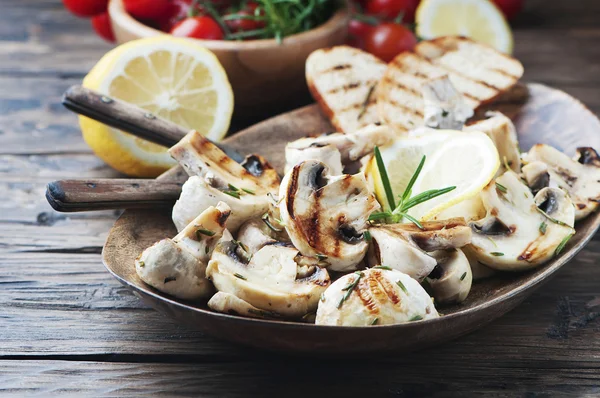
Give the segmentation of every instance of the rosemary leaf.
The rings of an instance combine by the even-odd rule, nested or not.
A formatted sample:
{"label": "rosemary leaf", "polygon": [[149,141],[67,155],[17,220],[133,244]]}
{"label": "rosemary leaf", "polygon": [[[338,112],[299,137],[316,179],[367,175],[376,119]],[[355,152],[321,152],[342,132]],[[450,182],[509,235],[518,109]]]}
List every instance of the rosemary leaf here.
{"label": "rosemary leaf", "polygon": [[368,221],[377,221],[383,219],[387,219],[385,218],[391,217],[392,214],[390,212],[384,211],[386,212],[381,212],[373,213],[369,216]]}
{"label": "rosemary leaf", "polygon": [[393,211],[396,207],[393,193],[385,165],[382,158],[379,148],[375,145],[374,152],[376,161],[382,184],[384,188],[389,206]]}
{"label": "rosemary leaf", "polygon": [[224,193],[235,198],[240,199],[240,196],[238,192],[234,191],[223,191],[223,193]]}
{"label": "rosemary leaf", "polygon": [[405,202],[410,196],[411,195],[413,186],[421,172],[423,167],[426,160],[426,156],[424,155],[423,155],[420,162],[408,183],[403,194],[401,198],[401,202]]}
{"label": "rosemary leaf", "polygon": [[368,231],[364,231],[363,236],[366,241],[371,241],[372,239],[371,233],[367,230]]}
{"label": "rosemary leaf", "polygon": [[541,223],[539,227],[539,230],[541,234],[545,234],[547,229],[547,224],[545,221]]}
{"label": "rosemary leaf", "polygon": [[378,323],[379,319],[380,318],[374,318],[370,324],[371,325],[376,325]]}
{"label": "rosemary leaf", "polygon": [[392,270],[392,268],[387,266],[379,265],[378,266],[374,266],[373,269]]}
{"label": "rosemary leaf", "polygon": [[247,278],[242,275],[238,273],[234,273],[234,276],[238,278],[243,280],[247,280]]}
{"label": "rosemary leaf", "polygon": [[143,261],[138,261],[138,265],[141,267],[145,267],[145,262]]}
{"label": "rosemary leaf", "polygon": [[232,191],[238,192],[240,189],[235,186],[231,184],[228,184],[229,189]]}
{"label": "rosemary leaf", "polygon": [[501,184],[497,182],[495,183],[496,187],[499,191],[503,193],[507,193],[507,188]]}
{"label": "rosemary leaf", "polygon": [[243,191],[249,194],[254,195],[256,194],[254,190],[249,189],[245,188],[242,188],[242,192]]}
{"label": "rosemary leaf", "polygon": [[411,216],[405,213],[402,213],[401,215],[406,218],[413,223],[420,229],[423,230],[424,228],[420,222],[418,220]]}
{"label": "rosemary leaf", "polygon": [[209,230],[200,228],[196,230],[196,235],[199,240],[201,238],[200,235],[213,236],[217,233],[216,232]]}
{"label": "rosemary leaf", "polygon": [[537,211],[544,215],[547,219],[556,224],[567,227],[571,228],[571,226],[561,221],[554,218],[549,215],[544,211],[538,207],[536,207]]}
{"label": "rosemary leaf", "polygon": [[504,256],[504,253],[500,252],[491,252],[490,254],[493,256],[500,257],[500,256]]}
{"label": "rosemary leaf", "polygon": [[409,323],[410,322],[416,321],[423,320],[423,317],[420,315],[415,315],[409,319]]}
{"label": "rosemary leaf", "polygon": [[566,245],[573,235],[574,234],[569,234],[571,235],[567,235],[560,243],[555,250],[555,255],[559,255],[562,251]]}
{"label": "rosemary leaf", "polygon": [[440,189],[434,189],[423,192],[409,199],[402,207],[401,212],[405,212],[411,208],[417,205],[425,202],[429,200],[447,193],[457,188],[455,186],[451,186],[446,188]]}
{"label": "rosemary leaf", "polygon": [[268,213],[265,213],[262,217],[263,222],[267,225],[268,228],[275,232],[281,232],[284,230],[276,228],[275,228],[270,221]]}
{"label": "rosemary leaf", "polygon": [[408,291],[405,286],[401,281],[402,280],[397,280],[396,283],[403,291],[407,296],[409,294]]}
{"label": "rosemary leaf", "polygon": [[467,272],[465,272],[461,275],[460,280],[461,281],[463,281],[465,278],[467,274]]}
{"label": "rosemary leaf", "polygon": [[342,289],[343,290],[347,292],[344,295],[340,300],[337,306],[338,309],[341,308],[342,304],[347,300],[357,285],[364,274],[358,271],[354,273],[357,275],[357,278],[349,284],[346,288]]}
{"label": "rosemary leaf", "polygon": [[319,261],[323,261],[328,259],[328,256],[321,254],[316,254],[315,256]]}

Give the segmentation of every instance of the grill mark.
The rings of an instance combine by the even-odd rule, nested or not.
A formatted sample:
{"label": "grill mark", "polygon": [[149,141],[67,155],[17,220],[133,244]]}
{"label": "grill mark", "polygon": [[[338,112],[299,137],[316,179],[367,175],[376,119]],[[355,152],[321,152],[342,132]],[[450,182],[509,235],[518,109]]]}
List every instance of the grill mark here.
{"label": "grill mark", "polygon": [[384,79],[384,83],[387,83],[392,85],[404,91],[410,92],[411,93],[421,98],[422,94],[416,90],[405,85],[389,77],[385,77]]}
{"label": "grill mark", "polygon": [[[347,112],[355,109],[359,109],[363,107],[363,103],[356,103],[337,111],[339,114]],[[378,101],[375,99],[370,99],[366,105],[368,111],[368,107],[369,109],[371,105],[375,105]]]}
{"label": "grill mark", "polygon": [[518,80],[518,76],[513,75],[504,70],[495,68],[490,68],[490,70],[507,77],[512,78],[515,82]]}
{"label": "grill mark", "polygon": [[320,75],[324,75],[336,71],[344,70],[348,69],[352,69],[352,65],[350,64],[339,64],[327,69],[320,72]]}
{"label": "grill mark", "polygon": [[380,287],[376,280],[372,277],[372,273],[361,279],[358,284],[354,290],[359,298],[362,302],[364,307],[372,314],[377,314],[380,312],[379,305],[374,296],[380,291]]}
{"label": "grill mark", "polygon": [[320,240],[319,221],[319,216],[321,207],[320,202],[320,198],[322,194],[323,190],[321,189],[314,192],[315,198],[312,208],[308,211],[312,212],[310,217],[305,225],[305,235],[310,246],[321,251],[319,247]]}
{"label": "grill mark", "polygon": [[414,109],[407,106],[403,104],[401,104],[396,101],[389,98],[388,99],[388,103],[396,107],[400,108],[404,111],[408,113],[411,113],[416,116],[420,118],[424,117],[423,116],[423,113],[419,110]]}
{"label": "grill mark", "polygon": [[[396,58],[392,63],[396,68],[396,70],[402,73],[408,74],[412,76],[417,77],[423,80],[426,80],[430,78],[430,76],[417,70],[412,70],[414,69],[402,63],[400,59]],[[423,57],[426,61],[428,59],[424,57]],[[394,81],[393,78],[392,81]]]}
{"label": "grill mark", "polygon": [[231,210],[226,210],[228,211],[219,212],[219,214],[217,218],[217,222],[219,226],[224,227],[227,220],[231,213]]}
{"label": "grill mark", "polygon": [[372,243],[374,255],[376,262],[378,265],[383,265],[382,262],[381,255],[381,251],[377,241],[375,238],[373,238],[371,243]]}
{"label": "grill mark", "polygon": [[399,304],[401,301],[400,296],[396,294],[396,288],[380,273],[382,272],[377,272],[376,277],[377,280],[386,294],[390,301],[395,305]]}
{"label": "grill mark", "polygon": [[326,92],[326,94],[334,94],[338,92],[343,91],[347,92],[362,86],[364,85],[364,82],[354,82],[352,83],[346,84],[340,87],[334,88]]}
{"label": "grill mark", "polygon": [[288,187],[286,198],[287,209],[290,217],[293,220],[295,220],[294,210],[294,206],[295,196],[297,189],[298,181],[299,168],[297,164],[294,168],[292,173],[290,177],[290,183]]}
{"label": "grill mark", "polygon": [[577,203],[576,205],[579,210],[585,209],[587,206],[586,204],[582,203]]}

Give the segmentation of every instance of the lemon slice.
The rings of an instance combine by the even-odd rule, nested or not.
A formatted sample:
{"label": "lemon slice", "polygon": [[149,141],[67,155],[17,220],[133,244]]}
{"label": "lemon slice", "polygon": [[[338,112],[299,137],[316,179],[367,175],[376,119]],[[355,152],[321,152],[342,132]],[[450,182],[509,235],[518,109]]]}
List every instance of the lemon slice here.
{"label": "lemon slice", "polygon": [[466,36],[489,45],[502,52],[510,54],[513,48],[513,38],[511,30],[501,11],[490,0],[423,0],[418,7],[416,14],[417,35],[425,39],[432,39],[437,37],[453,35]]}
{"label": "lemon slice", "polygon": [[498,152],[492,140],[485,134],[481,132],[461,132],[457,131],[436,150],[432,155],[427,158],[420,175],[413,187],[413,195],[432,189],[440,189],[452,186],[457,187],[450,192],[420,204],[409,210],[409,214],[418,219],[425,221],[430,220],[445,210],[464,202],[474,204],[478,203],[469,200],[477,197],[481,191],[494,177],[500,165]]}
{"label": "lemon slice", "polygon": [[[163,36],[133,41],[120,46],[107,53],[88,74],[83,81],[84,86],[111,97],[124,100],[147,110],[151,113],[176,123],[188,129],[195,129],[216,142],[226,136],[233,110],[233,93],[225,71],[214,54],[192,40]],[[80,116],[80,124],[84,139],[97,155],[112,167],[128,175],[142,177],[154,177],[175,164],[164,147],[154,144],[87,118]]]}
{"label": "lemon slice", "polygon": [[[423,134],[409,132],[414,135],[400,136],[390,145],[380,148],[380,150],[391,185],[393,191],[396,196],[402,194],[421,160],[424,154],[428,157],[432,154],[447,140],[453,135],[454,131],[425,129]],[[390,210],[383,185],[380,178],[379,173],[375,159],[373,157],[367,164],[364,169],[367,180],[371,183],[376,196],[379,202],[385,206],[386,210]]]}

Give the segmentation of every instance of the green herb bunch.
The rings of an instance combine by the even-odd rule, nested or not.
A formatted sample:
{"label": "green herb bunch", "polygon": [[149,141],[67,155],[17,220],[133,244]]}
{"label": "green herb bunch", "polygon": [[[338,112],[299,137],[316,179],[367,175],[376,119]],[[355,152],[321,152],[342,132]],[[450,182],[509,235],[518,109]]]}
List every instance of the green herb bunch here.
{"label": "green herb bunch", "polygon": [[434,189],[423,192],[412,197],[412,189],[423,168],[426,158],[424,155],[411,178],[404,192],[398,196],[398,203],[396,203],[395,198],[387,172],[379,148],[375,146],[374,153],[378,170],[390,210],[371,214],[368,221],[375,221],[389,223],[396,223],[400,222],[405,218],[423,230],[422,224],[416,219],[406,212],[412,208],[420,204],[454,190],[457,187],[453,186],[441,189]]}

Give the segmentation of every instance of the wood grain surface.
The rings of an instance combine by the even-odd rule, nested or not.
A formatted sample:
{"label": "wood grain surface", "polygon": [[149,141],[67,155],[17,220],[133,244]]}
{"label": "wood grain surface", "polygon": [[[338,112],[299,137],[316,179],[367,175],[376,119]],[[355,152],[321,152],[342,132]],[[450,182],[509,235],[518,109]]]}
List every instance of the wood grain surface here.
{"label": "wood grain surface", "polygon": [[[62,109],[59,99],[66,88],[77,83],[109,47],[94,36],[87,21],[75,19],[64,11],[59,0],[4,0],[0,1],[0,219],[0,395],[54,395],[65,393],[75,396],[189,395],[198,396],[413,396],[417,395],[554,396],[600,396],[600,269],[598,265],[600,241],[597,237],[550,281],[515,310],[478,331],[439,348],[390,358],[327,360],[281,356],[233,346],[184,328],[146,307],[105,271],[99,255],[108,231],[118,215],[112,211],[67,215],[54,212],[44,199],[45,183],[57,179],[118,177],[116,173],[93,156],[81,138],[75,116]],[[516,54],[526,66],[525,80],[540,82],[560,89],[582,100],[595,113],[600,115],[600,45],[600,3],[594,0],[564,1],[528,0],[525,11],[515,21]]]}

